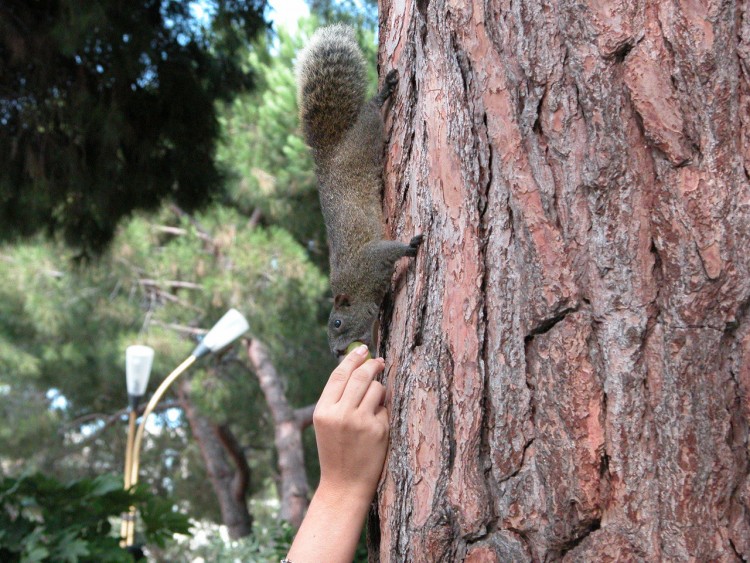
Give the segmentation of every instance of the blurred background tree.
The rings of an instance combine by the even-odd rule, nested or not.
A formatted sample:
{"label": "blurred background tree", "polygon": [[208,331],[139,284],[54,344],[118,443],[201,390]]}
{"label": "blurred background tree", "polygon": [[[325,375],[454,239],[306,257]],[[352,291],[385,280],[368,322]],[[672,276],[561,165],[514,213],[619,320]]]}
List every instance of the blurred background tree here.
{"label": "blurred background tree", "polygon": [[119,220],[135,210],[154,210],[167,195],[187,209],[197,209],[221,191],[222,180],[213,158],[217,134],[216,103],[252,85],[252,74],[240,65],[240,53],[264,26],[265,0],[192,2],[173,0],[145,0],[141,2],[42,0],[33,2],[11,1],[0,4],[0,152],[6,156],[0,174],[0,238],[13,238],[42,230],[63,235],[68,243],[85,253],[100,251],[110,241]]}
{"label": "blurred background tree", "polygon": [[[239,309],[250,321],[250,335],[265,343],[291,406],[303,407],[314,403],[333,365],[324,332],[329,305],[325,232],[319,209],[312,162],[298,133],[294,71],[295,54],[320,22],[346,20],[358,25],[360,41],[370,63],[373,92],[376,84],[374,4],[313,4],[312,17],[300,21],[296,31],[271,30],[251,40],[249,5],[163,2],[151,7],[160,40],[172,38],[166,58],[187,64],[203,105],[188,110],[190,92],[176,93],[169,80],[186,80],[182,69],[172,77],[160,56],[134,59],[126,65],[119,50],[153,48],[145,28],[125,40],[119,34],[144,14],[114,17],[106,4],[95,9],[61,2],[46,6],[62,19],[49,26],[71,25],[70,34],[82,42],[85,28],[102,29],[118,46],[102,50],[123,73],[97,70],[99,47],[86,59],[78,50],[40,40],[36,48],[87,77],[79,100],[76,83],[60,78],[65,69],[47,69],[34,79],[40,92],[57,79],[70,86],[58,103],[16,102],[4,93],[0,103],[0,144],[15,160],[0,175],[0,221],[6,241],[0,250],[0,410],[8,422],[0,432],[0,470],[6,477],[35,469],[65,480],[122,472],[125,435],[124,349],[139,342],[156,348],[150,390],[191,351],[200,335],[231,306]],[[253,506],[274,506],[279,476],[272,436],[274,423],[245,351],[239,345],[192,368],[184,387],[167,395],[147,434],[140,478],[156,493],[171,497],[194,521],[222,522],[222,511],[205,465],[209,463],[185,411],[195,412],[214,432],[232,437],[246,462],[249,480],[242,501],[254,496]],[[14,95],[27,82],[20,73],[10,28],[38,15],[38,4],[0,7],[0,60],[3,89]],[[304,433],[305,463],[310,485],[317,483],[318,472],[313,433]],[[136,124],[123,117],[128,103],[143,109]],[[120,91],[119,76],[146,76]],[[76,20],[90,8],[89,18],[113,18],[111,29],[96,19]],[[29,163],[38,158],[45,165],[29,173]],[[38,125],[47,119],[61,129],[52,131]],[[95,260],[80,263],[81,254],[99,253]],[[127,103],[117,96],[130,94],[142,97]],[[273,518],[274,508],[253,511]],[[194,124],[205,136],[187,134]],[[142,136],[141,125],[159,137]],[[219,89],[223,71],[229,79]]]}

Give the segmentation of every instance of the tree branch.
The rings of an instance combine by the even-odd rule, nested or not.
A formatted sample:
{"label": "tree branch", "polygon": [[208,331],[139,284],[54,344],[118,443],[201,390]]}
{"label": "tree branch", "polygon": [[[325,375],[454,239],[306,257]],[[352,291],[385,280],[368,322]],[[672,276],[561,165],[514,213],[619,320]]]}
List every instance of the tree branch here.
{"label": "tree branch", "polygon": [[183,236],[188,234],[187,230],[182,228],[163,225],[152,225],[152,228],[157,231],[177,236]]}
{"label": "tree branch", "polygon": [[[228,429],[214,423],[200,413],[190,400],[190,381],[186,379],[179,384],[178,393],[194,438],[197,442],[206,467],[207,473],[216,494],[223,520],[229,531],[230,538],[237,539],[250,534],[252,527],[252,517],[248,511],[245,497],[247,484],[249,479],[249,469],[242,453]],[[227,454],[235,460],[234,464],[228,463]]]}
{"label": "tree branch", "polygon": [[203,286],[192,282],[177,280],[161,280],[144,278],[137,280],[139,284],[149,287],[153,286],[160,287],[165,286],[173,288],[177,288],[203,290]]}
{"label": "tree branch", "polygon": [[302,428],[311,422],[314,405],[294,410],[289,404],[285,394],[282,381],[271,360],[267,348],[258,339],[247,339],[247,353],[272,416],[274,427],[274,442],[277,450],[280,479],[281,500],[280,517],[295,527],[299,527],[308,505],[308,494],[309,490],[304,462],[304,453],[302,441]]}
{"label": "tree branch", "polygon": [[226,424],[215,425],[216,433],[220,441],[234,462],[236,469],[232,484],[232,493],[238,501],[244,502],[245,497],[250,481],[250,477],[251,471],[242,448],[234,435]]}
{"label": "tree branch", "polygon": [[166,323],[162,321],[152,320],[151,324],[174,330],[180,332],[188,334],[201,336],[206,334],[209,331],[205,329],[172,323]]}
{"label": "tree branch", "polygon": [[297,423],[301,430],[305,429],[312,424],[313,420],[313,415],[316,405],[316,403],[304,407],[298,408],[294,410],[294,416]]}
{"label": "tree branch", "polygon": [[262,219],[263,215],[259,208],[256,207],[253,211],[248,221],[248,228],[253,229],[257,227]]}
{"label": "tree branch", "polygon": [[[104,424],[100,427],[90,434],[75,442],[68,444],[60,457],[71,455],[99,437],[103,432],[126,416],[128,412],[128,408],[124,408],[111,415],[106,415],[102,413],[93,413],[79,417],[63,425],[59,433],[64,436],[74,428],[99,420],[104,419]],[[154,413],[163,411],[173,408],[182,408],[178,401],[168,401],[157,405],[154,409]],[[138,412],[139,418],[145,409],[145,404],[139,407]]]}
{"label": "tree branch", "polygon": [[[120,419],[128,414],[128,408],[125,407],[112,414],[108,415],[104,413],[90,413],[76,418],[63,425],[63,433],[71,429],[88,423],[91,421],[96,421],[102,419],[106,420],[100,430],[102,430],[118,421]],[[181,408],[179,402],[175,401],[169,401],[157,405],[153,412],[160,412],[172,408]],[[143,414],[146,405],[145,404],[138,407],[138,414],[139,418]]]}
{"label": "tree branch", "polygon": [[212,248],[212,250],[216,250],[216,245],[213,239],[205,228],[190,214],[185,211],[175,204],[171,204],[170,208],[178,217],[186,219],[191,223],[196,230],[199,238],[209,244]]}

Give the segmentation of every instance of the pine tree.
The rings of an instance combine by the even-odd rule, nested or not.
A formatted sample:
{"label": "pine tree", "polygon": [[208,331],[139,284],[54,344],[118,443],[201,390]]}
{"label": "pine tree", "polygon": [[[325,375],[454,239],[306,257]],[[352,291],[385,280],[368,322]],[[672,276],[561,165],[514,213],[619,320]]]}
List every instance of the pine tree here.
{"label": "pine tree", "polygon": [[84,255],[102,250],[113,236],[118,221],[137,209],[155,209],[167,197],[190,211],[206,204],[223,185],[213,157],[218,130],[215,102],[251,85],[251,75],[241,69],[237,55],[240,48],[261,29],[264,0],[216,0],[211,6],[210,26],[196,16],[194,4],[185,0],[145,0],[138,2],[46,0],[37,2],[5,2],[0,7],[0,152],[5,156],[0,172],[0,239],[12,239],[40,232],[59,233]]}

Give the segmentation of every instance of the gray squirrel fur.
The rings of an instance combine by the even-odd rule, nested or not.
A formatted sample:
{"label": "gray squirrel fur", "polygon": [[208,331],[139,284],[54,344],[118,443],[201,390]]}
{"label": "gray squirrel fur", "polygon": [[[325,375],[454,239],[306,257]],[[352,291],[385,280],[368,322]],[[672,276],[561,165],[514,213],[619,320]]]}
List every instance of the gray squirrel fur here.
{"label": "gray squirrel fur", "polygon": [[370,101],[365,101],[367,85],[365,61],[350,26],[339,24],[318,29],[298,58],[297,69],[298,105],[304,138],[311,148],[316,167],[320,201],[326,227],[330,254],[331,285],[334,301],[328,324],[329,345],[334,355],[340,358],[353,341],[363,342],[372,350],[374,329],[382,301],[389,286],[396,260],[405,256],[416,256],[423,235],[414,236],[408,244],[385,239],[381,200],[382,182],[383,123],[381,107],[399,83],[396,70],[389,72],[379,93]]}

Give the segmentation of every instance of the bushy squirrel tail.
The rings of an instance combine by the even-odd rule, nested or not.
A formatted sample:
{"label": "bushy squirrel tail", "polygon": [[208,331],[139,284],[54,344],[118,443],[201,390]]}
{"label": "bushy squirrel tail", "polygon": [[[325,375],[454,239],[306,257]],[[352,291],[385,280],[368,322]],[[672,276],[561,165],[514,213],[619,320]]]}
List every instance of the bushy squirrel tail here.
{"label": "bushy squirrel tail", "polygon": [[367,87],[366,64],[351,27],[343,24],[337,24],[318,29],[306,47],[299,55],[296,67],[297,79],[297,98],[303,133],[307,144],[312,148],[316,161],[327,158],[349,128],[354,124],[365,101]]}

